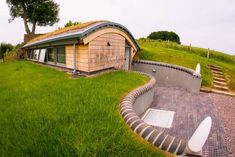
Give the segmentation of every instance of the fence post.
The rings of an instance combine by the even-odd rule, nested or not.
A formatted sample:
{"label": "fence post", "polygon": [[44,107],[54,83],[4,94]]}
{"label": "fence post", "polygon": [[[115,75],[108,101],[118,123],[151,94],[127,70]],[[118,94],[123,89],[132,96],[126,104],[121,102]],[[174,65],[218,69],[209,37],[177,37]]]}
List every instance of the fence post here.
{"label": "fence post", "polygon": [[210,55],[210,49],[208,47],[207,54],[207,59],[209,59]]}

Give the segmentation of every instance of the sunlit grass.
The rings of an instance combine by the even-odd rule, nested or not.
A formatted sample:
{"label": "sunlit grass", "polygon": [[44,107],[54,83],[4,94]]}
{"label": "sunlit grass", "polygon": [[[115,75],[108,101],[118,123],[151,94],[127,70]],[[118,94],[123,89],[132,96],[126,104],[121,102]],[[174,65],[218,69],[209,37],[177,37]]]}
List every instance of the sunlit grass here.
{"label": "sunlit grass", "polygon": [[194,69],[196,68],[197,63],[201,63],[201,72],[203,80],[202,81],[202,85],[207,87],[211,87],[212,85],[212,75],[210,70],[207,65],[210,64],[214,64],[222,67],[222,69],[224,72],[228,81],[229,81],[229,88],[234,91],[235,91],[235,60],[234,56],[229,55],[221,53],[221,52],[214,51],[209,54],[211,55],[210,60],[206,58],[207,54],[207,50],[205,49],[193,47],[191,48],[191,52],[188,46],[179,45],[171,42],[157,41],[143,39],[138,41],[141,47],[141,51],[139,52],[138,57],[141,59],[150,60],[174,64]]}
{"label": "sunlit grass", "polygon": [[4,157],[15,156],[31,156],[52,156],[50,157],[63,156],[73,157],[80,156],[105,156],[163,156],[164,154],[144,142],[126,126],[119,114],[119,110],[118,105],[122,98],[129,91],[147,82],[148,78],[138,74],[119,71],[109,73],[93,78],[85,78],[71,79],[67,74],[48,68],[22,61],[13,61],[0,64],[0,156]]}

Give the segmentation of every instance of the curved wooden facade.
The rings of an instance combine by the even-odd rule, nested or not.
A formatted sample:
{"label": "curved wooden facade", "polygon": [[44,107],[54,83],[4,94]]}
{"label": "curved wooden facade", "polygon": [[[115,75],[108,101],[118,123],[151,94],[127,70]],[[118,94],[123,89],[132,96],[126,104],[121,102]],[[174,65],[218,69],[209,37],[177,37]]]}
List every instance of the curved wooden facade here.
{"label": "curved wooden facade", "polygon": [[62,33],[53,33],[57,35],[48,36],[50,35],[45,35],[28,42],[23,48],[27,50],[27,55],[28,59],[38,62],[59,66],[77,71],[85,72],[89,73],[102,70],[111,68],[120,69],[124,69],[128,70],[131,66],[132,59],[139,49],[139,47],[132,34],[123,26],[119,24],[111,22],[94,22],[85,27],[71,30],[68,28],[68,31],[64,32],[61,30],[57,30]]}

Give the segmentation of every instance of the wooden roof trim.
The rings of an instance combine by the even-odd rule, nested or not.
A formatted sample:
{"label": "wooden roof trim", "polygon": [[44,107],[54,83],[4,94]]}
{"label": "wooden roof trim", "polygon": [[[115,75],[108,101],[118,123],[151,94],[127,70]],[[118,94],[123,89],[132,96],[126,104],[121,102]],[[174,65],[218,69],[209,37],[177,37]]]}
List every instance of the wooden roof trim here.
{"label": "wooden roof trim", "polygon": [[127,40],[136,51],[140,49],[139,46],[134,37],[127,28],[124,27],[124,26],[117,23],[111,22],[101,22],[99,23],[95,23],[95,24],[90,26],[83,29],[77,29],[73,31],[69,31],[65,33],[60,34],[37,41],[30,43],[25,44],[23,47],[24,48],[28,48],[34,46],[40,45],[42,44],[55,42],[63,40],[72,39],[83,39],[99,30],[104,29],[110,28],[114,29],[119,30],[119,34],[120,34],[126,38]]}
{"label": "wooden roof trim", "polygon": [[84,44],[87,44],[94,39],[100,36],[101,35],[109,33],[114,33],[118,34],[122,36],[130,43],[131,47],[133,47],[136,52],[138,51],[138,47],[136,45],[133,41],[132,39],[125,31],[114,28],[112,28],[106,27],[108,28],[104,28],[97,30],[97,31],[90,34],[91,35],[86,36],[82,39]]}

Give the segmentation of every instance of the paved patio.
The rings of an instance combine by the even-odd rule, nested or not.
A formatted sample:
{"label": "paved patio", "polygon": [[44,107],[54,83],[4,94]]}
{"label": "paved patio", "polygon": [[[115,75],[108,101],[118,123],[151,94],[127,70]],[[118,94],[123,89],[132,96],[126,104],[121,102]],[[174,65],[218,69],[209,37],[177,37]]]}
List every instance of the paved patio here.
{"label": "paved patio", "polygon": [[174,118],[171,129],[155,127],[173,136],[187,140],[190,138],[198,126],[205,117],[210,116],[212,117],[212,128],[208,139],[203,149],[203,157],[225,157],[229,156],[229,150],[225,142],[225,131],[223,125],[222,119],[221,119],[219,114],[217,114],[217,110],[214,106],[214,96],[206,93],[191,94],[184,89],[178,87],[158,85],[155,92],[155,96],[153,104],[152,103],[151,108],[173,111],[175,112]]}
{"label": "paved patio", "polygon": [[224,127],[225,133],[225,140],[227,144],[229,152],[229,157],[235,157],[235,118],[235,97],[230,97],[223,95],[214,94],[210,94],[210,97],[213,102],[215,109],[220,117]]}

